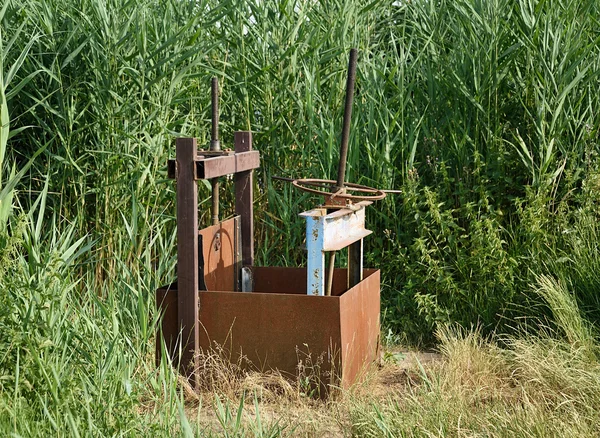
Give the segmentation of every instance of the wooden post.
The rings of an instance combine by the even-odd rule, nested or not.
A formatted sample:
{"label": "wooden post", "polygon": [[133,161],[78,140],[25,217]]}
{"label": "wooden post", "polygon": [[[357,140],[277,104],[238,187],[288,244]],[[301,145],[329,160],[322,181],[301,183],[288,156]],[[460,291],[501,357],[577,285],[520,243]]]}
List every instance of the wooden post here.
{"label": "wooden post", "polygon": [[177,181],[177,255],[178,263],[177,267],[178,283],[178,312],[179,326],[181,333],[181,348],[180,367],[183,374],[191,378],[192,385],[196,388],[198,381],[192,374],[197,367],[195,355],[199,347],[199,315],[198,308],[199,304],[198,247],[198,204],[197,183],[195,179],[195,162],[197,155],[197,142],[195,138],[177,138],[176,143]]}
{"label": "wooden post", "polygon": [[[254,238],[253,215],[253,175],[252,170],[235,173],[234,179],[235,187],[235,210],[236,214],[241,216],[242,263],[243,266],[252,266],[254,262]],[[234,133],[234,149],[236,154],[242,152],[248,152],[252,150],[252,133],[249,131],[239,131]]]}

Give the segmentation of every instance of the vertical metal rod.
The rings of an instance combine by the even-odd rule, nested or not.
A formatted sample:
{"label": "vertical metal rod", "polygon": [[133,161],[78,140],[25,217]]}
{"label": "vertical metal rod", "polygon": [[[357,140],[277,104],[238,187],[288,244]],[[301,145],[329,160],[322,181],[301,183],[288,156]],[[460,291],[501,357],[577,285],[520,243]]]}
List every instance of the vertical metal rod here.
{"label": "vertical metal rod", "polygon": [[350,52],[348,68],[348,72],[346,90],[345,105],[340,153],[336,190],[343,189],[344,185],[348,148],[352,110],[354,91],[354,87],[356,75],[357,55],[357,51],[354,47]]}
{"label": "vertical metal rod", "polygon": [[332,294],[332,287],[334,270],[336,251],[331,251],[329,257],[328,275],[327,286],[325,294],[327,296],[331,296]]}
{"label": "vertical metal rod", "polygon": [[[212,120],[210,150],[213,151],[220,151],[220,146],[218,130],[219,116],[219,98],[218,94],[219,92],[218,79],[213,76],[211,84]],[[217,178],[211,179],[212,221],[212,225],[217,225],[219,222],[219,183]]]}
{"label": "vertical metal rod", "polygon": [[213,77],[211,83],[211,93],[212,115],[211,121],[212,121],[211,138],[210,151],[219,151],[220,149],[218,126],[219,122],[219,87],[218,78]]}
{"label": "vertical metal rod", "polygon": [[211,179],[211,189],[212,195],[211,193],[212,209],[212,225],[217,225],[219,222],[219,183],[217,178]]}

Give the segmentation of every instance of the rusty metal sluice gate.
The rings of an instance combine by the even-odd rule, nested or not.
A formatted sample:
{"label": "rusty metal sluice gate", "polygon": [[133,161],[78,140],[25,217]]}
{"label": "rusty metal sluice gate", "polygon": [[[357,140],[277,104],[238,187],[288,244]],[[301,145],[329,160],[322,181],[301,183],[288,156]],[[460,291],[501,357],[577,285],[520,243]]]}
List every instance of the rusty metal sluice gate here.
{"label": "rusty metal sluice gate", "polygon": [[[213,121],[211,145],[208,151],[199,150],[195,138],[176,139],[176,160],[169,160],[168,173],[177,183],[177,282],[156,290],[157,306],[162,315],[161,332],[157,338],[157,360],[161,359],[163,350],[195,387],[198,383],[199,353],[209,351],[217,345],[230,361],[237,363],[242,355],[257,370],[278,370],[291,378],[300,372],[299,364],[310,365],[323,396],[333,387],[349,387],[377,359],[379,351],[380,319],[380,274],[377,269],[363,269],[363,239],[371,233],[365,226],[365,207],[386,195],[382,191],[344,182],[345,168],[357,53],[353,50],[350,57],[344,120],[337,181],[305,179],[292,181],[298,188],[324,196],[325,203],[299,215],[306,220],[307,268],[254,267],[253,212],[253,170],[259,167],[260,154],[253,149],[251,132],[235,132],[233,151],[221,149],[218,137],[218,85],[213,79]],[[234,175],[235,199],[235,217],[219,221],[218,177]],[[202,179],[212,180],[212,226],[198,229],[198,199],[197,182]],[[334,268],[335,253],[348,247],[348,268]],[[353,189],[367,194],[362,196],[350,194]],[[329,253],[329,267],[324,264]]]}

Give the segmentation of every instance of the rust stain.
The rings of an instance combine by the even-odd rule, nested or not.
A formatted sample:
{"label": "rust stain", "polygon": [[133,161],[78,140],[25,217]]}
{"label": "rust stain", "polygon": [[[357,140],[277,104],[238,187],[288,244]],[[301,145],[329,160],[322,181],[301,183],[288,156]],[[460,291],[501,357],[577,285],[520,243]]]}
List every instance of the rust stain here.
{"label": "rust stain", "polygon": [[234,272],[236,265],[237,248],[235,246],[235,217],[217,224],[203,229],[199,231],[203,238],[203,243],[204,271],[205,283],[208,290],[235,291],[234,277]]}

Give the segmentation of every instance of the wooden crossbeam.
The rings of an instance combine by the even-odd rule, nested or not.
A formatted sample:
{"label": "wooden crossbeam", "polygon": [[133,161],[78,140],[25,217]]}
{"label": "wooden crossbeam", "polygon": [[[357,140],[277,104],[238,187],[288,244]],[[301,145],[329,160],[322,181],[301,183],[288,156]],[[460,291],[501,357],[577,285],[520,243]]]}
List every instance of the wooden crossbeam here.
{"label": "wooden crossbeam", "polygon": [[[237,152],[232,154],[217,156],[203,156],[201,151],[195,159],[195,173],[194,180],[206,179],[210,179],[232,174],[253,170],[260,166],[260,155],[258,151],[249,151],[245,152]],[[179,168],[176,160],[169,160],[168,165],[168,178],[177,179]]]}

